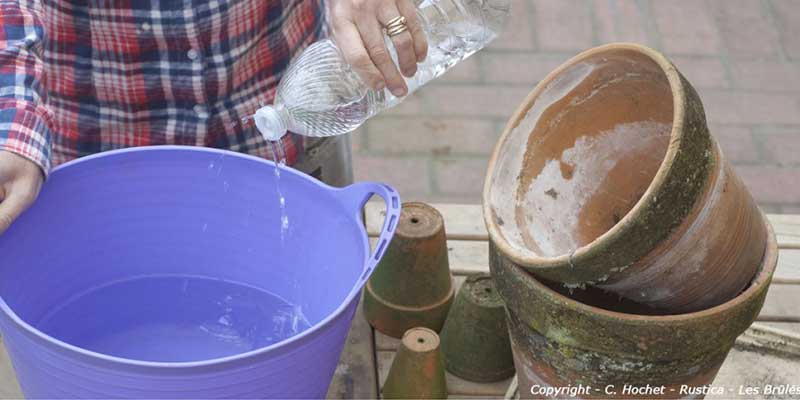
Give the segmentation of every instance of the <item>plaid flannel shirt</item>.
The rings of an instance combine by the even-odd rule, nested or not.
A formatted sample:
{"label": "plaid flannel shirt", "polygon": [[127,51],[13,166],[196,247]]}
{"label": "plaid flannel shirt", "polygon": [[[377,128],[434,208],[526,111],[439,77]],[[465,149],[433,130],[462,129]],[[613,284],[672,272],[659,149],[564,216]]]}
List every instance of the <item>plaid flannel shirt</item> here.
{"label": "plaid flannel shirt", "polygon": [[[72,159],[97,152],[133,146],[168,144],[194,145],[223,148],[269,158],[269,147],[251,123],[241,122],[261,105],[272,100],[278,81],[293,56],[322,35],[325,11],[321,0],[0,0],[0,149],[16,153],[37,163],[47,173],[51,167]],[[302,146],[300,137],[288,134],[284,139],[288,162],[293,164]]]}

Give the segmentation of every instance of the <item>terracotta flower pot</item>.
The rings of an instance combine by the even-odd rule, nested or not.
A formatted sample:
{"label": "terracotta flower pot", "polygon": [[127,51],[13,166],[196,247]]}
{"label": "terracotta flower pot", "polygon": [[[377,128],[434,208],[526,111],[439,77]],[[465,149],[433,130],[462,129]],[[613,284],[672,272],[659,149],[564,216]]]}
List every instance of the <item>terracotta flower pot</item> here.
{"label": "terracotta flower pot", "polygon": [[[691,313],[672,315],[652,315],[658,311],[595,288],[571,293],[559,283],[545,283],[515,264],[493,245],[490,251],[490,268],[497,287],[507,306],[509,328],[521,394],[525,397],[542,397],[543,388],[590,386],[592,391],[576,397],[633,397],[689,397],[687,393],[697,394],[698,387],[711,383],[735,340],[755,319],[761,308],[776,265],[778,252],[774,234],[768,228],[766,252],[757,273],[746,289],[733,299],[714,307]],[[638,388],[666,386],[662,393],[624,393],[625,384]],[[613,394],[603,390],[613,384]],[[682,385],[687,385],[686,393],[681,393]]]}
{"label": "terracotta flower pot", "polygon": [[448,254],[443,216],[434,208],[424,203],[403,203],[401,214],[395,234],[384,255],[365,287],[364,294],[364,310],[366,318],[372,326],[387,335],[399,338],[409,329],[416,327],[427,327],[437,332],[441,330],[454,297],[455,292],[449,267]]}
{"label": "terracotta flower pot", "polygon": [[427,328],[412,328],[403,335],[399,348],[388,374],[382,390],[383,399],[444,399],[448,397],[444,365],[440,350],[440,339],[435,332]]}
{"label": "terracotta flower pot", "polygon": [[543,278],[576,287],[594,285],[647,305],[674,312],[693,311],[720,304],[736,296],[754,276],[765,250],[765,221],[745,187],[727,163],[714,139],[709,134],[701,101],[692,86],[664,56],[654,50],[634,44],[612,44],[588,50],[564,64],[541,81],[512,116],[490,160],[483,196],[485,222],[492,241],[512,262]]}
{"label": "terracotta flower pot", "polygon": [[514,368],[505,313],[504,303],[497,292],[492,278],[487,274],[477,274],[467,278],[458,292],[441,332],[442,350],[447,371],[461,378],[476,382],[496,382],[513,376]]}

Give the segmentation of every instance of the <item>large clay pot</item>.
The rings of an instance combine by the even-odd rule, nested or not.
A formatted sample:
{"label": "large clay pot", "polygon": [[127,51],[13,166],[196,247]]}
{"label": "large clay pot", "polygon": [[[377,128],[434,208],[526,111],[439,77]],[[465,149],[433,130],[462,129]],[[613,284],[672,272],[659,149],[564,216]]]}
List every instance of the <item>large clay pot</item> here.
{"label": "large clay pot", "polygon": [[745,187],[727,163],[714,139],[709,134],[701,101],[692,86],[664,56],[654,50],[634,44],[612,44],[588,50],[565,63],[541,81],[512,116],[490,160],[483,197],[485,221],[492,242],[509,260],[542,278],[578,287],[594,285],[641,303],[670,312],[690,312],[720,304],[739,294],[755,274],[765,250],[765,221]]}
{"label": "large clay pot", "polygon": [[[766,252],[757,274],[746,289],[733,299],[714,307],[691,313],[672,315],[651,315],[657,311],[595,288],[571,292],[560,284],[539,280],[504,255],[493,245],[490,251],[490,268],[498,290],[506,303],[511,340],[521,395],[525,398],[547,397],[547,389],[591,387],[588,392],[576,393],[578,398],[648,398],[703,397],[703,386],[711,383],[735,340],[755,319],[761,308],[776,265],[778,252],[774,234],[768,228]],[[652,389],[648,392],[625,392],[625,384],[632,390],[646,390],[648,384]],[[560,393],[551,397],[565,398],[569,393]]]}

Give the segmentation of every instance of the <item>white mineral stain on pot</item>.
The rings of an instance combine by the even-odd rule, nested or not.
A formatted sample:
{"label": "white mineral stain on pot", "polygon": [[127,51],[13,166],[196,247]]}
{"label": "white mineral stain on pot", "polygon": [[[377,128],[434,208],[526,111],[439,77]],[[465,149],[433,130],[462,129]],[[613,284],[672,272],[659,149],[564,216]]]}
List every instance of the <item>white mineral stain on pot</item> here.
{"label": "white mineral stain on pot", "polygon": [[[491,179],[497,182],[514,182],[520,178],[516,175],[521,171],[529,137],[529,133],[533,131],[540,119],[541,115],[555,103],[561,100],[571,92],[590,75],[594,67],[588,63],[581,63],[576,65],[568,71],[554,80],[540,95],[531,108],[517,126],[513,128],[504,147],[508,149],[502,157],[498,158],[495,172]],[[501,226],[501,232],[511,244],[517,246],[520,251],[527,251],[515,219],[515,207],[521,205],[517,201],[515,192],[509,184],[509,190],[492,190],[492,207],[497,219],[502,221],[505,226]]]}
{"label": "white mineral stain on pot", "polygon": [[[533,181],[527,191],[524,205],[532,217],[526,229],[539,247],[541,254],[551,256],[568,253],[575,250],[583,244],[579,228],[584,207],[590,199],[599,195],[615,197],[620,195],[610,191],[604,185],[611,171],[615,168],[622,157],[616,158],[608,156],[636,153],[648,157],[655,158],[654,162],[658,163],[661,159],[658,152],[651,155],[653,149],[666,145],[666,139],[670,128],[669,124],[647,121],[643,121],[616,125],[613,129],[593,136],[580,136],[573,147],[565,150],[561,158],[547,161],[543,170]],[[595,221],[586,220],[590,227]],[[634,170],[630,174],[641,173]]]}
{"label": "white mineral stain on pot", "polygon": [[626,215],[648,187],[669,145],[673,114],[669,87],[662,72],[653,64],[634,62],[626,69],[619,66],[629,61],[617,57],[613,59],[600,58],[579,62],[560,72],[537,95],[526,115],[506,135],[497,156],[490,181],[494,188],[488,193],[489,205],[500,232],[515,251],[535,257],[554,257],[567,255],[605,233]]}

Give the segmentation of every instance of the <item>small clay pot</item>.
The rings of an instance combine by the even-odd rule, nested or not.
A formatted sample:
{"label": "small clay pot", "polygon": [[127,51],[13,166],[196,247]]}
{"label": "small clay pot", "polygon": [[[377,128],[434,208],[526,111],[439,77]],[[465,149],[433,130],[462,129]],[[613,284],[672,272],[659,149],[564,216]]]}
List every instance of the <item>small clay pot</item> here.
{"label": "small clay pot", "polygon": [[[711,383],[735,340],[754,321],[762,306],[777,262],[777,245],[772,230],[768,228],[767,249],[756,275],[747,288],[733,299],[714,307],[695,312],[675,315],[656,315],[659,311],[594,288],[572,292],[561,284],[540,280],[515,264],[492,245],[490,252],[490,268],[497,287],[507,306],[512,347],[522,396],[535,398],[543,392],[531,393],[531,387],[562,387],[584,385],[601,391],[581,394],[577,397],[634,397],[680,397],[681,386],[697,387]],[[666,389],[661,395],[625,394],[623,390],[625,384],[637,387],[665,385]],[[603,389],[612,384],[617,393],[606,393]]]}
{"label": "small clay pot", "polygon": [[671,312],[687,312],[715,306],[733,298],[748,284],[758,268],[765,249],[765,221],[749,193],[724,158],[715,140],[709,134],[701,101],[692,86],[661,53],[636,44],[612,44],[588,50],[565,63],[540,82],[512,116],[491,157],[483,195],[484,219],[492,242],[509,260],[542,278],[579,287],[595,285],[638,302]]}
{"label": "small clay pot", "polygon": [[514,375],[514,367],[506,321],[504,304],[497,291],[491,277],[487,274],[477,274],[467,278],[457,294],[441,333],[442,347],[446,370],[463,379],[476,382],[493,382],[506,379]]}
{"label": "small clay pot", "polygon": [[440,340],[435,332],[427,328],[413,328],[404,333],[399,349],[388,374],[382,390],[383,399],[444,399],[448,396],[444,366],[440,350]]}
{"label": "small clay pot", "polygon": [[394,237],[377,267],[366,285],[364,293],[364,311],[367,319],[372,326],[387,335],[399,338],[409,329],[416,327],[427,327],[437,332],[441,330],[454,297],[455,293],[449,268],[448,255],[443,217],[435,208],[423,203],[410,202],[402,205],[401,214]]}

